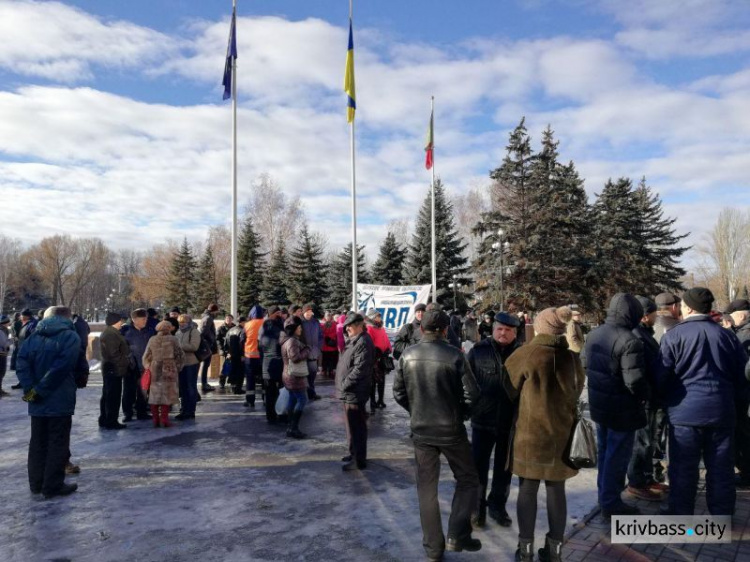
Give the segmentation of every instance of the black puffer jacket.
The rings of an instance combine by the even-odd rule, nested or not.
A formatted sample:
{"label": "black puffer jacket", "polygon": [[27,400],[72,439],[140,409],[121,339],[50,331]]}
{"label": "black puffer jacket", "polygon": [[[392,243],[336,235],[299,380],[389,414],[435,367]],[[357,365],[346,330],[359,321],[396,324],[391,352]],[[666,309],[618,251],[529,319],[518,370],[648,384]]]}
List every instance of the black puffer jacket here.
{"label": "black puffer jacket", "polygon": [[206,342],[213,354],[218,352],[217,341],[217,334],[214,321],[214,316],[212,315],[206,309],[201,319],[200,330],[201,336]]}
{"label": "black puffer jacket", "polygon": [[643,344],[632,331],[639,324],[643,311],[642,307],[632,294],[618,293],[612,298],[605,323],[590,333],[585,344],[586,366],[591,417],[595,422],[615,431],[631,431],[644,427],[646,423],[644,404],[648,397],[648,385],[645,370],[645,360]]}
{"label": "black puffer jacket", "polygon": [[465,421],[469,416],[479,396],[479,392],[475,378],[464,354],[438,335],[428,333],[423,336],[421,342],[407,349],[400,358],[392,392],[397,403],[410,412],[413,439],[425,444],[438,445],[451,445],[466,439]]}
{"label": "black puffer jacket", "polygon": [[490,337],[474,345],[468,354],[468,361],[475,376],[480,392],[480,396],[472,413],[471,421],[472,427],[495,432],[500,431],[508,432],[512,425],[516,406],[515,391],[510,383],[507,371],[504,366],[505,360],[521,345],[516,341],[502,348]]}
{"label": "black puffer jacket", "polygon": [[336,380],[340,399],[349,404],[356,404],[365,402],[369,399],[375,360],[375,347],[369,334],[365,331],[348,341],[345,348],[340,357],[337,365]]}
{"label": "black puffer jacket", "polygon": [[279,319],[266,319],[261,328],[259,335],[259,347],[263,360],[262,367],[264,380],[281,381],[283,370],[283,363],[281,355],[281,350],[280,339],[283,328],[283,320]]}

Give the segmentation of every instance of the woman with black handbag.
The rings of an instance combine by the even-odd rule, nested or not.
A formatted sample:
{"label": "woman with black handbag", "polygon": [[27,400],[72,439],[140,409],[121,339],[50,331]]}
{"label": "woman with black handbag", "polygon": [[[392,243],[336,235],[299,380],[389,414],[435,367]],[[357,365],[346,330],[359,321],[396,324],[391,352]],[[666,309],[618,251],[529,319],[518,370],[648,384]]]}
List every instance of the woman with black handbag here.
{"label": "woman with black handbag", "polygon": [[567,517],[565,481],[579,472],[569,462],[567,448],[576,419],[577,402],[584,383],[584,373],[578,356],[569,350],[565,335],[567,322],[572,318],[572,311],[567,307],[545,309],[534,320],[535,338],[513,353],[506,362],[511,384],[520,395],[512,452],[511,469],[520,479],[517,509],[519,539],[516,561],[531,562],[534,558],[533,546],[537,507],[537,494],[541,480],[545,480],[549,528],[544,548],[539,551],[540,560],[560,562],[562,543]]}

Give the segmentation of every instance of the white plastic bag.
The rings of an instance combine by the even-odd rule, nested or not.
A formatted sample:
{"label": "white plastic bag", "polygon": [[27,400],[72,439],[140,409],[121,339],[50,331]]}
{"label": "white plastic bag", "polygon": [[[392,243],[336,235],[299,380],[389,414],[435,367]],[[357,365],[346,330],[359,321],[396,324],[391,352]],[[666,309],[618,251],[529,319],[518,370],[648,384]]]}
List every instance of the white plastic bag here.
{"label": "white plastic bag", "polygon": [[275,405],[275,409],[276,413],[280,416],[286,414],[288,409],[290,398],[289,392],[286,387],[281,389],[278,398]]}

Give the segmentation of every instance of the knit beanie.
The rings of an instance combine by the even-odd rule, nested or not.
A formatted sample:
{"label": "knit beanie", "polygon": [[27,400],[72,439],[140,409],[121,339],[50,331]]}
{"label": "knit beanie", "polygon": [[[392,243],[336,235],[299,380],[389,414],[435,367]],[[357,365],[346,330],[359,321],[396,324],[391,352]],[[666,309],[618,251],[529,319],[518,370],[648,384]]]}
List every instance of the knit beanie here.
{"label": "knit beanie", "polygon": [[534,321],[534,329],[537,334],[558,335],[564,334],[566,330],[567,324],[572,318],[572,312],[569,307],[565,306],[557,308],[549,308],[545,309],[537,315]]}
{"label": "knit beanie", "polygon": [[108,312],[105,319],[105,324],[108,326],[112,326],[116,324],[122,320],[122,318],[121,314],[113,312]]}
{"label": "knit beanie", "polygon": [[708,314],[711,310],[714,299],[712,292],[709,289],[701,287],[695,287],[686,291],[682,296],[682,300],[692,309],[698,313],[704,314]]}
{"label": "knit beanie", "polygon": [[644,296],[636,295],[636,298],[642,306],[644,315],[650,314],[656,311],[657,307],[655,303],[650,299]]}

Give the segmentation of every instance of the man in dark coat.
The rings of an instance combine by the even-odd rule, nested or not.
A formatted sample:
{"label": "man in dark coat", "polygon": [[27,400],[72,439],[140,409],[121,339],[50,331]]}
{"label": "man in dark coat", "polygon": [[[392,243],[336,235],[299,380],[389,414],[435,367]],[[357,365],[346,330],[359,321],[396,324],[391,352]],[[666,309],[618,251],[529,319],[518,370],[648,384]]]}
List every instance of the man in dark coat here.
{"label": "man in dark coat", "polygon": [[122,326],[121,332],[129,345],[130,352],[128,372],[123,379],[123,393],[122,398],[123,424],[132,421],[134,415],[140,420],[148,420],[152,418],[148,412],[148,404],[144,395],[140,388],[140,379],[144,371],[142,359],[149,341],[157,333],[147,326],[148,320],[148,313],[144,308],[132,310],[131,317],[131,325]]}
{"label": "man in dark coat", "polygon": [[288,419],[282,419],[276,414],[275,405],[279,395],[282,382],[283,362],[281,355],[280,339],[284,322],[281,309],[275,305],[268,307],[267,316],[260,330],[259,337],[259,348],[262,358],[262,370],[265,410],[267,422],[273,424],[277,422],[282,423],[287,423]]}
{"label": "man in dark coat", "polygon": [[215,388],[208,383],[208,375],[213,355],[218,353],[217,340],[217,336],[215,324],[215,318],[219,310],[217,305],[212,302],[204,312],[201,319],[200,328],[201,337],[206,343],[211,352],[213,354],[203,361],[201,365],[201,387],[203,393],[215,391]]}
{"label": "man in dark coat", "polygon": [[309,372],[307,393],[310,400],[319,400],[320,398],[315,389],[315,382],[322,357],[323,333],[319,320],[315,317],[315,304],[309,303],[302,308],[302,316],[303,334],[304,340],[310,348],[310,353],[307,362]]}
{"label": "man in dark coat", "polygon": [[123,388],[123,378],[127,375],[130,364],[130,348],[126,340],[120,332],[123,324],[123,319],[119,313],[109,312],[105,320],[106,326],[100,337],[100,344],[102,360],[101,367],[103,381],[102,394],[100,402],[100,409],[99,426],[107,430],[126,429],[126,425],[119,423],[118,418]]}
{"label": "man in dark coat", "polygon": [[358,313],[349,313],[343,325],[348,336],[346,346],[338,361],[336,379],[340,399],[344,402],[350,458],[347,463],[342,466],[342,470],[349,471],[366,468],[367,450],[367,441],[366,404],[370,395],[375,358],[375,346],[366,329],[364,317]]}
{"label": "man in dark coat", "polygon": [[64,484],[65,469],[69,456],[70,432],[76,401],[76,385],[74,373],[80,350],[80,340],[72,323],[70,309],[63,307],[52,307],[33,333],[28,337],[17,358],[17,373],[24,392],[23,400],[28,402],[28,411],[31,418],[31,434],[28,459],[28,473],[31,492],[35,494],[42,493],[46,498],[67,495],[77,490],[77,484]]}
{"label": "man in dark coat", "polygon": [[[647,426],[636,430],[633,451],[628,470],[628,493],[635,497],[649,501],[661,501],[666,487],[658,481],[655,475],[656,465],[661,468],[659,460],[655,458],[656,453],[655,446],[657,437],[656,432],[657,427],[664,417],[664,411],[659,406],[656,396],[655,380],[659,357],[659,345],[653,337],[657,308],[654,302],[645,297],[637,296],[637,299],[643,308],[644,314],[639,325],[632,331],[642,343],[644,350],[644,366],[649,389],[649,397],[646,407]],[[658,455],[660,459],[664,458],[660,447]]]}
{"label": "man in dark coat", "polygon": [[748,382],[745,378],[745,368],[748,359],[735,335],[715,323],[709,315],[714,298],[708,289],[697,287],[684,292],[682,300],[683,322],[665,334],[660,347],[660,367],[657,377],[657,384],[663,396],[670,420],[669,437],[669,478],[670,482],[669,515],[693,515],[698,482],[699,464],[702,457],[706,470],[707,505],[711,515],[733,515],[735,504],[733,433],[736,422],[736,400],[746,401],[748,397]]}
{"label": "man in dark coat", "polygon": [[[421,341],[407,349],[400,358],[393,388],[394,400],[409,412],[411,429],[415,452],[417,489],[425,552],[431,560],[441,560],[444,551],[476,551],[481,549],[481,542],[471,536],[471,516],[476,506],[479,481],[464,423],[468,419],[479,396],[477,383],[464,354],[445,340],[449,321],[448,315],[439,310],[431,310],[424,313],[420,327],[423,333]],[[441,453],[446,457],[457,482],[453,499],[447,539],[443,535],[438,498],[438,487]]]}
{"label": "man in dark coat", "polygon": [[[737,400],[737,421],[735,431],[735,464],[739,472],[736,482],[738,486],[743,488],[750,487],[750,418],[746,415],[750,404]],[[750,303],[744,299],[739,299],[731,302],[727,310],[735,324],[734,331],[745,353],[750,356]]]}
{"label": "man in dark coat", "polygon": [[17,356],[19,348],[19,342],[18,340],[20,332],[23,326],[23,323],[21,319],[21,314],[17,312],[14,316],[11,328],[11,337],[13,344],[13,351],[11,357],[10,365],[9,369],[15,371],[16,369],[16,364]]}
{"label": "man in dark coat", "polygon": [[632,294],[618,293],[611,299],[605,323],[591,332],[585,344],[586,367],[588,381],[589,403],[592,420],[597,423],[598,461],[597,485],[600,505],[603,515],[608,518],[612,515],[633,515],[639,513],[638,509],[623,502],[621,496],[630,459],[632,455],[635,431],[646,426],[645,405],[648,395],[643,344],[632,331],[639,324],[643,314],[643,307]]}
{"label": "man in dark coat", "polygon": [[[489,507],[490,517],[506,528],[512,523],[505,506],[509,495],[512,473],[506,469],[510,436],[516,406],[515,393],[510,385],[504,363],[519,346],[516,339],[517,329],[521,322],[517,316],[502,312],[495,316],[492,336],[477,343],[469,352],[467,358],[480,390],[480,395],[472,414],[472,451],[480,482],[477,512],[473,515],[472,522],[476,527],[483,527],[486,522],[486,513]],[[487,492],[490,460],[494,448],[493,480],[489,498]]]}
{"label": "man in dark coat", "polygon": [[654,338],[659,344],[664,334],[680,322],[680,307],[681,299],[672,293],[664,292],[656,296],[655,301],[657,308],[657,317],[654,326]]}
{"label": "man in dark coat", "polygon": [[[18,333],[17,341],[15,345],[19,351],[23,344],[32,334],[37,324],[37,320],[30,309],[24,309],[21,313],[21,327]],[[19,382],[15,385],[11,386],[12,389],[21,389],[22,385],[19,378]]]}
{"label": "man in dark coat", "polygon": [[420,329],[421,324],[421,320],[426,309],[426,304],[420,303],[414,307],[414,320],[410,323],[403,325],[393,343],[393,355],[395,359],[400,358],[401,354],[409,347],[416,344],[420,341],[422,333]]}

